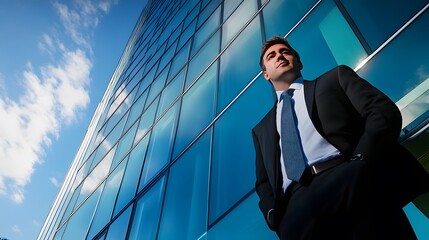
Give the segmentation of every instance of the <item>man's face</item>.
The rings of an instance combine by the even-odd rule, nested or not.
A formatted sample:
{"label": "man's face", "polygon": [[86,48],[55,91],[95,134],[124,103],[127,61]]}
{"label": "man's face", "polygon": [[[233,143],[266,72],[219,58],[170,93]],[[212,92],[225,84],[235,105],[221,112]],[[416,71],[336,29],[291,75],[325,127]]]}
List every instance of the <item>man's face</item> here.
{"label": "man's face", "polygon": [[264,76],[266,80],[271,80],[275,88],[277,82],[282,82],[290,84],[297,78],[301,75],[302,64],[301,63],[287,46],[283,44],[279,43],[272,46],[268,48],[263,57],[263,62],[265,66]]}

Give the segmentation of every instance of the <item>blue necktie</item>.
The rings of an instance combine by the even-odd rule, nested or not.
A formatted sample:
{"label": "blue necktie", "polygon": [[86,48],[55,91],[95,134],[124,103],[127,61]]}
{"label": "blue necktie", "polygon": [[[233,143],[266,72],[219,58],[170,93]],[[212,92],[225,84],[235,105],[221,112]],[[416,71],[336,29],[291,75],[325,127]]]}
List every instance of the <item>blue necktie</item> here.
{"label": "blue necktie", "polygon": [[281,141],[283,154],[283,158],[286,170],[287,176],[289,179],[298,182],[303,174],[306,167],[306,161],[303,152],[297,126],[297,122],[293,105],[294,105],[292,97],[294,89],[290,89],[282,93],[281,97],[283,100],[283,105],[281,115]]}

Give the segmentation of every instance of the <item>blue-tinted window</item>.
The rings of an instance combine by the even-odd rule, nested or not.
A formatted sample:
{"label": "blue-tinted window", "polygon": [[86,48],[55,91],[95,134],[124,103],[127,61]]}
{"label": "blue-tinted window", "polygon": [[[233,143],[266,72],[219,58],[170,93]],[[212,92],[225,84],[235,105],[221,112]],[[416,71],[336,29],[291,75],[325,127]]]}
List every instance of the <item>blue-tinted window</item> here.
{"label": "blue-tinted window", "polygon": [[160,97],[160,101],[157,113],[157,118],[163,114],[164,112],[173,102],[182,92],[183,85],[184,79],[184,75],[185,73],[183,69],[165,88],[162,93]]}
{"label": "blue-tinted window", "polygon": [[353,67],[357,66],[367,55],[363,47],[358,40],[356,36],[338,9],[332,1],[322,1],[309,15],[287,38],[290,42],[293,48],[299,53],[304,67],[302,71],[304,79],[313,79],[317,77],[321,74],[338,65],[343,64]]}
{"label": "blue-tinted window", "polygon": [[220,35],[218,31],[195,56],[190,62],[189,64],[188,71],[185,88],[187,88],[205,68],[207,68],[210,63],[212,62],[219,52],[219,37]]}
{"label": "blue-tinted window", "polygon": [[[429,60],[428,56],[429,48],[429,34],[421,34],[426,31],[429,20],[429,12],[427,11],[418,18],[396,38],[391,42],[362,68],[358,72],[360,75],[382,91],[392,99],[398,106],[401,111],[403,119],[404,134],[410,131],[429,117]],[[405,58],[405,59],[398,68],[398,58]]]}
{"label": "blue-tinted window", "polygon": [[262,38],[260,28],[260,23],[259,18],[255,18],[238,37],[226,50],[220,57],[220,67],[219,90],[218,105],[217,109],[219,113],[257,74],[257,73],[261,71],[259,65],[259,56],[262,43]]}
{"label": "blue-tinted window", "polygon": [[180,37],[180,39],[179,43],[178,48],[181,48],[190,38],[195,32],[196,22],[196,20],[194,20],[185,30]]}
{"label": "blue-tinted window", "polygon": [[77,202],[79,203],[84,199],[97,188],[100,183],[105,180],[106,177],[108,173],[113,159],[114,153],[114,147],[103,159],[94,169],[88,176],[84,181],[82,184],[82,188]]}
{"label": "blue-tinted window", "polygon": [[223,18],[224,20],[228,18],[231,14],[237,7],[242,1],[243,0],[227,0],[229,1],[224,1],[224,7]]}
{"label": "blue-tinted window", "polygon": [[61,239],[85,239],[94,210],[101,192],[102,184],[83,204],[72,216],[69,220],[64,232],[62,236],[56,236],[56,238]]}
{"label": "blue-tinted window", "polygon": [[174,157],[181,151],[213,120],[214,114],[214,105],[216,92],[217,70],[218,64],[214,63],[203,75],[189,90],[183,97],[183,102],[180,115],[174,150]]}
{"label": "blue-tinted window", "polygon": [[126,125],[125,126],[126,129],[133,124],[140,114],[141,114],[144,107],[148,91],[145,91],[136,101],[132,107],[129,114]]}
{"label": "blue-tinted window", "polygon": [[121,185],[122,177],[124,172],[124,168],[126,164],[126,161],[123,161],[110,175],[107,179],[103,189],[94,217],[92,221],[91,227],[89,232],[87,238],[92,239],[110,220],[114,206],[119,187]]}
{"label": "blue-tinted window", "polygon": [[207,240],[241,239],[252,240],[273,240],[278,239],[276,234],[268,228],[263,216],[258,207],[258,197],[255,192],[241,203],[207,232]]}
{"label": "blue-tinted window", "polygon": [[160,227],[157,239],[197,239],[206,231],[208,198],[208,178],[210,154],[210,131],[208,131],[171,167],[169,176]]}
{"label": "blue-tinted window", "polygon": [[168,65],[154,81],[151,86],[150,89],[147,101],[147,103],[149,103],[158,95],[165,85],[169,67],[171,65]]}
{"label": "blue-tinted window", "polygon": [[257,10],[257,5],[256,0],[246,0],[241,3],[241,4],[235,11],[227,20],[222,27],[222,47],[225,47],[228,42],[231,41],[232,37],[237,34],[240,29],[243,28],[245,23],[250,20],[250,19]]}
{"label": "blue-tinted window", "polygon": [[243,94],[216,122],[214,128],[213,156],[211,172],[210,205],[210,223],[222,214],[254,187],[255,179],[255,158],[251,133],[251,129],[257,124],[273,105],[274,101],[274,96],[270,85],[263,77],[259,77]]}
{"label": "blue-tinted window", "polygon": [[146,135],[131,152],[129,156],[127,165],[120,189],[117,199],[114,212],[114,216],[135,196],[137,188],[142,167],[147,149],[148,141],[150,135]]}
{"label": "blue-tinted window", "polygon": [[129,237],[130,240],[142,240],[147,239],[149,240],[156,239],[156,235],[159,223],[160,214],[165,182],[164,178],[161,178],[156,185],[151,188],[142,198],[138,200],[137,205],[135,210]]}
{"label": "blue-tinted window", "polygon": [[118,163],[129,150],[133,143],[134,138],[137,130],[138,125],[137,123],[133,125],[123,137],[119,140],[118,145],[116,149],[115,156],[112,162],[112,168]]}
{"label": "blue-tinted window", "polygon": [[213,12],[219,5],[221,1],[222,0],[211,0],[207,5],[206,7],[204,3],[202,6],[204,8],[200,13],[198,21],[198,27],[202,25],[205,21]]}
{"label": "blue-tinted window", "polygon": [[141,117],[139,122],[139,126],[136,134],[134,143],[132,144],[134,145],[144,136],[145,136],[149,129],[153,124],[155,117],[155,115],[159,100],[158,96],[155,101],[148,107]]}
{"label": "blue-tinted window", "polygon": [[172,61],[171,68],[168,79],[169,79],[169,82],[175,74],[179,71],[188,60],[189,58],[189,54],[190,42],[187,42],[185,46],[181,49],[173,59]]}
{"label": "blue-tinted window", "polygon": [[342,0],[342,2],[358,27],[374,51],[377,48],[421,9],[429,2],[426,0],[415,0],[411,1],[403,0],[397,0],[393,1],[387,0],[379,0],[375,1],[369,0]]}
{"label": "blue-tinted window", "polygon": [[200,48],[203,43],[216,31],[220,23],[220,15],[221,7],[218,7],[217,9],[204,24],[196,33],[194,36],[192,49],[192,53],[193,53]]}
{"label": "blue-tinted window", "polygon": [[140,182],[139,191],[168,163],[170,162],[170,158],[176,123],[177,115],[178,104],[176,103],[161,119],[153,128],[150,140],[147,154]]}
{"label": "blue-tinted window", "polygon": [[115,240],[126,239],[126,234],[130,218],[130,216],[133,205],[131,205],[110,225],[108,232],[106,236],[105,240]]}
{"label": "blue-tinted window", "polygon": [[264,21],[264,26],[267,39],[273,36],[285,36],[292,28],[311,8],[317,1],[315,0],[306,1],[298,0],[290,0],[288,1],[270,1],[265,7],[262,12]]}

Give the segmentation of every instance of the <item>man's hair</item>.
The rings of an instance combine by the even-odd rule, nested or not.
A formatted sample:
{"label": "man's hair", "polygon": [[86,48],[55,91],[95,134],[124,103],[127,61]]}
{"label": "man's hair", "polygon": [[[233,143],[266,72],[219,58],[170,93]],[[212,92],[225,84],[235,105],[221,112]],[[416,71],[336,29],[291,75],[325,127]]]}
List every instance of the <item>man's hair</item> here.
{"label": "man's hair", "polygon": [[262,48],[260,59],[260,61],[259,63],[262,70],[265,71],[266,69],[263,60],[264,55],[269,48],[274,45],[279,44],[283,44],[287,46],[291,51],[294,56],[296,57],[299,62],[301,62],[300,57],[296,50],[291,47],[291,46],[286,39],[283,38],[278,36],[274,36],[263,43]]}

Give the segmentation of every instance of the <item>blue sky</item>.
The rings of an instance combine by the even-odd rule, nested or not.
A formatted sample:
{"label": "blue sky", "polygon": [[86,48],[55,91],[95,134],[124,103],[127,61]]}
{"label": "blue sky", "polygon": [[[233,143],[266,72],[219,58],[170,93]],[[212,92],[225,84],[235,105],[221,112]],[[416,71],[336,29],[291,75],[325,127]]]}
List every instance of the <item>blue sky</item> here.
{"label": "blue sky", "polygon": [[79,147],[97,105],[101,99],[140,13],[146,1],[126,0],[15,0],[13,1],[0,1],[0,207],[0,237],[12,240],[36,239],[68,169]]}

